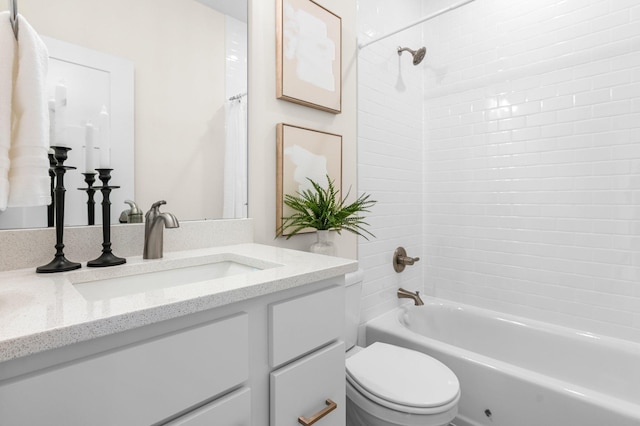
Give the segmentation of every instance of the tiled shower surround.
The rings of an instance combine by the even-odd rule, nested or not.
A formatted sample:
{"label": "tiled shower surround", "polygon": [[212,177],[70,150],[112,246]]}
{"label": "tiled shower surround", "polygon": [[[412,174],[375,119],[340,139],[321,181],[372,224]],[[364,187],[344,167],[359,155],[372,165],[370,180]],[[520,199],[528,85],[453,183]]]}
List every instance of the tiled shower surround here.
{"label": "tiled shower surround", "polygon": [[[403,200],[420,203],[421,227],[405,219],[407,237],[422,234],[422,244],[413,255],[421,255],[421,278],[426,292],[439,297],[640,342],[640,1],[479,0],[419,26],[423,42],[415,39],[415,33],[403,33],[361,50],[359,59],[360,95],[360,190],[377,194],[397,171],[373,165],[373,158],[406,151],[407,164],[394,164],[395,168],[421,176],[410,184],[420,192]],[[393,251],[389,228],[395,214],[392,196],[383,200],[371,219],[379,227],[383,237],[360,246],[362,265],[367,269],[382,252]],[[394,270],[365,282],[365,312],[372,316],[394,302]],[[374,34],[384,20],[384,2],[360,1],[360,33]],[[427,45],[427,58],[411,71],[409,59],[399,67],[394,49],[398,44]],[[395,135],[404,131],[404,110],[420,113],[421,143],[409,145]],[[426,0],[420,3],[422,16],[445,7],[453,2]],[[385,101],[372,105],[366,100],[383,91]],[[402,77],[408,90],[402,93],[393,84]],[[407,11],[404,24],[420,16]],[[407,99],[410,105],[395,108],[400,99]],[[384,122],[386,131],[375,133]],[[415,164],[421,158],[419,171]]]}
{"label": "tiled shower surround", "polygon": [[[360,238],[358,261],[365,272],[361,319],[362,323],[397,306],[395,292],[399,286],[412,290],[423,288],[422,262],[408,268],[401,274],[395,273],[392,266],[392,255],[397,246],[404,246],[409,256],[422,256],[423,213],[422,192],[423,166],[423,109],[423,69],[413,66],[408,52],[399,58],[397,51],[399,43],[414,49],[422,45],[422,29],[415,27],[398,35],[371,45],[359,51],[358,60],[358,189],[372,194],[372,198],[378,201],[367,219],[376,238],[367,241]],[[367,34],[377,36],[403,25],[422,14],[420,1],[408,0],[400,2],[375,0],[358,0],[358,27],[359,41],[368,40]]]}

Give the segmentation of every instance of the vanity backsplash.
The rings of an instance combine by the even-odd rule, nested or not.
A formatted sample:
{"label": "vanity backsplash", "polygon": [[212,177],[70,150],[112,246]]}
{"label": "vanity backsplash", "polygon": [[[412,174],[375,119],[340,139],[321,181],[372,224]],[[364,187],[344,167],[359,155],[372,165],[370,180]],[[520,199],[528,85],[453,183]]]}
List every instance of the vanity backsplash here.
{"label": "vanity backsplash", "polygon": [[[181,221],[180,227],[164,233],[164,252],[195,249],[253,242],[253,221],[249,219],[232,219],[228,220]],[[40,229],[21,229],[0,231],[0,271],[4,271],[34,267],[48,262],[54,254],[56,237],[54,228],[44,228]],[[67,258],[75,262],[85,262],[99,256],[102,248],[102,225],[64,228],[64,251]],[[144,223],[134,224],[112,225],[111,230],[112,249],[120,256],[142,256],[144,241]]]}

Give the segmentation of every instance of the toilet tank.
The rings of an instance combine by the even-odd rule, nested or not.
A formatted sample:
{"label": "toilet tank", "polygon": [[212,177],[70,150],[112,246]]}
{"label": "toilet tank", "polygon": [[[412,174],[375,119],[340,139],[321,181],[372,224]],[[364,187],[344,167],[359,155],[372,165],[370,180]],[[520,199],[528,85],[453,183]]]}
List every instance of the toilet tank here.
{"label": "toilet tank", "polygon": [[352,273],[345,274],[345,335],[344,339],[347,351],[357,344],[357,340],[360,312],[360,307],[362,284],[364,272],[361,268],[357,271]]}

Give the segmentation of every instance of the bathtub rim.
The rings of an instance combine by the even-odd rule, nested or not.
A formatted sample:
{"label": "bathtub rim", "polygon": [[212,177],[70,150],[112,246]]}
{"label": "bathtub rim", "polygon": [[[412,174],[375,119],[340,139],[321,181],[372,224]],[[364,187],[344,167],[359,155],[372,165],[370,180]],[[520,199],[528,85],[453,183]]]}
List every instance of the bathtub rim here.
{"label": "bathtub rim", "polygon": [[[549,326],[561,335],[568,332],[571,337],[575,335],[574,330],[567,327],[548,323],[541,321],[499,312],[442,299],[431,297],[423,297],[424,306],[415,307],[409,303],[405,303],[389,311],[364,323],[365,341],[367,345],[372,343],[369,339],[369,329],[375,329],[377,333],[393,335],[403,340],[407,340],[432,347],[436,350],[448,354],[456,354],[467,361],[481,366],[485,368],[493,368],[526,379],[539,386],[546,386],[552,384],[571,394],[576,398],[586,403],[601,406],[609,410],[617,412],[632,419],[640,419],[640,403],[635,403],[617,396],[601,392],[597,390],[530,370],[510,363],[475,352],[423,335],[406,327],[402,322],[401,315],[408,310],[426,308],[436,305],[443,305],[451,307],[461,307],[481,313],[493,313],[505,317],[520,319],[538,326],[544,325],[545,329]],[[603,342],[607,342],[629,351],[635,348],[634,355],[640,353],[640,344],[608,336],[601,336]],[[584,335],[578,334],[578,338],[587,339]],[[419,342],[420,337],[427,342]]]}
{"label": "bathtub rim", "polygon": [[[507,322],[530,329],[542,329],[557,336],[569,336],[576,339],[593,343],[598,342],[617,349],[634,354],[640,353],[640,342],[634,341],[574,328],[568,326],[555,324],[536,319],[503,312],[431,296],[421,296],[425,305],[416,307],[409,302],[403,303],[391,311],[382,314],[377,317],[371,319],[371,321],[394,312],[426,308],[427,310],[431,306],[435,306],[451,308],[458,310],[468,311],[485,317],[489,317],[497,320]],[[398,314],[398,320],[402,323],[399,316]]]}

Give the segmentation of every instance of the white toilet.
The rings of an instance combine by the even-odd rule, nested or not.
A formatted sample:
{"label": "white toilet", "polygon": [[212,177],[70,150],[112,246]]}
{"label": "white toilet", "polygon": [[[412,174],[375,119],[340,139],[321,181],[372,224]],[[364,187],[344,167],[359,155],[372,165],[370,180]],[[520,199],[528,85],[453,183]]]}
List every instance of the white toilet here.
{"label": "white toilet", "polygon": [[376,342],[365,348],[356,346],[359,318],[359,305],[362,286],[363,270],[346,275],[346,366],[347,426],[446,426],[456,417],[460,392],[459,383],[454,373],[442,363],[420,352],[380,342]]}

